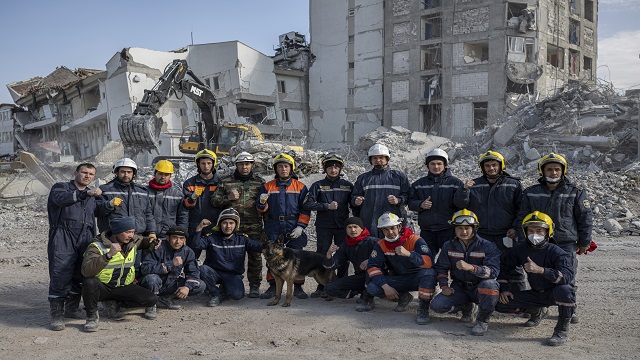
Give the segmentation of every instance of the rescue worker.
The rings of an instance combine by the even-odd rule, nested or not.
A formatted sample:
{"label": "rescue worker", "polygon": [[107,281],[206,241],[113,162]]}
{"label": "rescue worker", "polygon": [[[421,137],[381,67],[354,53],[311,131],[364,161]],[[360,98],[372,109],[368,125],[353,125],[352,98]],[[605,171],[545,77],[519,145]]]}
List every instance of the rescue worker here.
{"label": "rescue worker", "polygon": [[370,235],[370,233],[359,217],[350,217],[345,221],[346,231],[345,241],[343,241],[341,245],[331,244],[325,255],[324,267],[328,269],[336,269],[345,264],[348,270],[349,263],[353,264],[354,274],[335,279],[323,288],[327,295],[339,298],[351,298],[358,294],[362,294],[365,289],[365,283],[367,279],[367,266],[369,257],[374,246],[379,239]]}
{"label": "rescue worker", "polygon": [[[239,213],[232,208],[221,211],[216,226],[209,232],[202,235],[202,230],[211,225],[209,219],[202,219],[196,230],[193,241],[195,248],[206,251],[206,257],[204,263],[200,268],[201,276],[211,296],[207,304],[210,308],[217,306],[223,301],[223,295],[235,300],[241,300],[245,294],[243,280],[245,253],[262,252],[262,244],[249,238],[245,235],[237,232],[241,223]],[[224,294],[220,288],[224,288]]]}
{"label": "rescue worker", "polygon": [[[410,292],[418,290],[419,298],[416,320],[416,324],[423,325],[429,323],[429,307],[434,291],[436,280],[436,272],[432,267],[433,257],[428,246],[424,240],[402,224],[402,219],[393,213],[385,212],[378,220],[378,228],[384,233],[384,237],[375,244],[367,264],[367,271],[370,279],[363,294],[362,301],[355,309],[360,312],[371,310],[374,306],[374,297],[383,297],[390,300],[398,299],[398,304],[393,311],[400,312],[406,311],[408,305],[414,299]],[[385,274],[385,269],[390,274]]]}
{"label": "rescue worker", "polygon": [[[450,222],[454,228],[455,236],[443,245],[435,266],[438,281],[441,291],[432,301],[430,305],[431,309],[438,313],[455,312],[456,309],[462,309],[462,314],[461,322],[473,323],[473,311],[475,304],[479,304],[479,310],[475,326],[471,330],[472,335],[484,335],[488,329],[488,324],[499,298],[499,284],[497,278],[500,268],[500,252],[496,245],[478,235],[477,230],[480,224],[475,214],[467,209],[463,209],[454,213]],[[449,275],[453,281],[449,286]]]}
{"label": "rescue worker", "polygon": [[82,163],[76,167],[73,181],[55,183],[49,192],[47,206],[49,225],[49,239],[47,247],[50,280],[48,298],[50,304],[51,330],[58,331],[65,329],[64,317],[80,319],[84,319],[84,313],[80,309],[82,275],[81,273],[82,255],[95,236],[95,218],[96,198],[102,194],[100,188],[88,187],[94,179],[96,172],[95,166],[89,163]]}
{"label": "rescue worker", "polygon": [[[181,310],[181,305],[175,303],[174,299],[185,299],[189,296],[194,296],[203,293],[206,287],[205,283],[200,278],[200,273],[195,254],[192,249],[185,245],[188,234],[186,228],[173,225],[166,233],[166,241],[162,241],[158,249],[145,253],[141,267],[143,278],[139,284],[159,296],[158,303],[171,310]],[[151,319],[156,319],[156,305],[145,308],[144,318]]]}
{"label": "rescue worker", "polygon": [[374,144],[368,151],[369,164],[373,165],[373,169],[357,177],[351,196],[351,205],[362,220],[366,228],[371,229],[375,229],[376,236],[383,236],[377,227],[377,220],[383,213],[388,212],[396,214],[400,218],[406,218],[406,211],[405,206],[408,202],[408,198],[410,185],[406,175],[402,172],[398,170],[390,169],[389,165],[390,155],[389,150],[385,145],[379,144]]}
{"label": "rescue worker", "polygon": [[134,218],[130,217],[113,218],[108,225],[110,229],[96,236],[85,252],[82,264],[82,274],[84,278],[82,292],[86,313],[86,323],[83,331],[90,332],[98,331],[98,301],[118,301],[130,306],[137,306],[150,307],[155,305],[158,299],[154,293],[134,282],[136,276],[135,272],[134,263],[138,249],[148,249],[152,250],[159,245],[157,239],[149,237],[143,237],[135,234],[136,223]]}
{"label": "rescue worker", "polygon": [[204,149],[197,153],[194,158],[198,174],[184,181],[183,186],[184,203],[188,211],[188,229],[189,235],[187,243],[194,251],[198,260],[202,251],[196,249],[191,242],[196,228],[200,223],[202,219],[206,219],[210,221],[217,219],[221,209],[211,206],[211,195],[214,193],[221,181],[216,173],[217,161],[217,156],[212,150]]}
{"label": "rescue worker", "polygon": [[[550,216],[555,221],[555,243],[569,254],[572,260],[574,277],[577,272],[578,262],[575,254],[584,254],[589,250],[592,239],[592,233],[593,221],[591,208],[587,191],[580,187],[575,185],[566,177],[568,165],[564,157],[553,152],[539,159],[538,170],[541,176],[538,180],[539,184],[528,187],[524,192],[518,218],[520,223],[524,217],[534,211],[540,211]],[[579,323],[579,318],[573,313],[572,323]],[[572,283],[575,287],[575,276]]]}
{"label": "rescue worker", "polygon": [[513,292],[506,286],[506,281],[501,281],[501,287],[500,300],[496,307],[496,311],[510,313],[522,311],[532,315],[523,326],[530,327],[538,326],[547,314],[547,306],[558,305],[559,316],[552,336],[546,341],[547,345],[552,346],[563,345],[568,339],[570,322],[575,309],[576,301],[575,289],[572,285],[575,276],[571,255],[551,242],[556,232],[552,218],[538,210],[526,215],[522,222],[522,228],[527,241],[515,245],[508,253],[499,275],[499,280],[507,280],[517,266],[522,265],[527,273],[530,290]]}
{"label": "rescue worker", "polygon": [[[345,222],[349,216],[349,207],[353,186],[351,182],[341,178],[341,171],[344,166],[344,160],[338,155],[334,153],[329,153],[322,159],[322,165],[327,177],[312,184],[304,204],[305,210],[317,212],[315,223],[317,238],[316,252],[325,255],[331,246],[341,247],[344,243],[346,235]],[[342,262],[337,274],[338,278],[344,277],[348,271],[348,262]],[[314,298],[322,296],[324,292],[324,286],[318,285],[317,290],[309,295]]]}
{"label": "rescue worker", "polygon": [[[263,223],[263,215],[256,210],[256,198],[261,187],[265,182],[263,178],[253,172],[253,168],[255,161],[254,157],[248,152],[242,152],[234,158],[236,169],[234,173],[222,179],[221,183],[211,197],[211,205],[215,208],[223,209],[232,207],[238,212],[243,225],[243,232],[247,234],[249,238],[258,242],[262,241]],[[249,284],[248,298],[258,298],[260,294],[259,290],[262,279],[262,257],[260,252],[252,252],[247,254],[247,276]]]}
{"label": "rescue worker", "polygon": [[[283,242],[284,246],[294,249],[303,249],[307,243],[307,237],[304,231],[310,221],[310,212],[304,208],[304,201],[308,193],[307,187],[297,179],[295,161],[293,157],[285,153],[280,153],[272,161],[272,168],[276,177],[262,186],[259,192],[256,205],[257,210],[265,215],[264,230],[268,241],[274,242],[278,241]],[[275,296],[275,280],[271,273],[267,270],[267,280],[270,287],[260,295],[260,299],[269,299]],[[300,299],[306,299],[309,295],[301,288],[305,281],[305,277],[301,276],[294,281],[294,296]]]}
{"label": "rescue worker", "polygon": [[462,181],[453,175],[448,166],[449,162],[448,154],[444,150],[436,148],[428,152],[425,159],[425,163],[428,168],[428,174],[411,184],[408,204],[410,209],[418,213],[418,224],[420,228],[420,235],[427,243],[434,258],[445,242],[453,238],[454,232],[449,220],[452,214],[465,206],[455,203],[455,194],[462,185]]}
{"label": "rescue worker", "polygon": [[184,198],[180,189],[172,183],[171,178],[174,171],[174,166],[169,160],[160,160],[154,168],[154,178],[150,180],[147,189],[150,203],[151,203],[152,212],[156,222],[157,237],[164,239],[169,228],[173,226],[184,227],[188,226],[188,213],[184,203]]}
{"label": "rescue worker", "polygon": [[[500,153],[490,150],[480,155],[478,163],[482,173],[481,177],[466,180],[463,186],[454,196],[457,203],[475,213],[480,223],[477,232],[481,237],[494,243],[500,249],[503,259],[506,254],[506,249],[511,247],[517,239],[516,235],[518,210],[522,200],[522,193],[523,189],[519,179],[511,176],[505,171],[506,167],[504,158]],[[510,284],[513,290],[525,290],[525,274],[523,269],[519,269],[521,277]]]}

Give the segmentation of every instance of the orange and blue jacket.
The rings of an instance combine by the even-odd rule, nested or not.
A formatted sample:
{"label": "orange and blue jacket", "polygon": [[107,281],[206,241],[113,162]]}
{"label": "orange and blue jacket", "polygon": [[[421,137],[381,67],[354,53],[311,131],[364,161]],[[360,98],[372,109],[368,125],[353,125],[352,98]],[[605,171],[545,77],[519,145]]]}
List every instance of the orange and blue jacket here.
{"label": "orange and blue jacket", "polygon": [[[191,236],[202,219],[207,219],[216,224],[221,209],[213,207],[210,200],[211,196],[215,191],[221,180],[216,173],[211,179],[205,180],[198,174],[186,180],[183,184],[184,205],[188,210],[188,231]],[[203,189],[202,194],[194,200],[191,197],[198,187]]]}
{"label": "orange and blue jacket", "polygon": [[[272,241],[276,241],[279,235],[287,236],[290,232],[298,226],[306,228],[310,219],[310,211],[304,209],[304,202],[308,192],[306,185],[294,178],[290,178],[286,182],[279,179],[274,179],[262,185],[256,199],[256,207],[259,212],[265,214],[264,228],[266,236]],[[270,194],[265,204],[260,203],[260,196],[263,194]]]}

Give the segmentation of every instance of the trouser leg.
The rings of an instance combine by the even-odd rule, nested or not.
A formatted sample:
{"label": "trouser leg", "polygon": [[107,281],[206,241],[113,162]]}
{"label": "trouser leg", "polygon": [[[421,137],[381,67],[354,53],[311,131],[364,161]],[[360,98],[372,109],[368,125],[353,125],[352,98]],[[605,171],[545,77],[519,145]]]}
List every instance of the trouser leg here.
{"label": "trouser leg", "polygon": [[324,291],[329,295],[338,298],[344,298],[348,297],[350,293],[356,292],[360,292],[364,291],[365,287],[365,283],[367,276],[366,272],[362,272],[361,274],[348,276],[341,278],[336,279],[325,286]]}
{"label": "trouser leg", "polygon": [[481,311],[488,313],[490,313],[494,311],[499,299],[499,283],[494,279],[488,279],[480,282],[476,288],[474,292],[474,302],[477,302]]}
{"label": "trouser leg", "polygon": [[234,300],[239,300],[243,298],[245,294],[243,280],[243,276],[241,275],[226,273],[219,272],[220,276],[220,281],[223,286],[228,297]]}

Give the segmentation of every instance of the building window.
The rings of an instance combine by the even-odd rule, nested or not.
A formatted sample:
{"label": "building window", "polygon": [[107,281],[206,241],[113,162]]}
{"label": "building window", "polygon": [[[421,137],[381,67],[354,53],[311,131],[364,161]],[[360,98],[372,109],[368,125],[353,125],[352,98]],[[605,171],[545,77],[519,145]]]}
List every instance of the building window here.
{"label": "building window", "polygon": [[569,71],[570,75],[578,76],[580,71],[580,54],[578,51],[574,50],[569,50]]}
{"label": "building window", "polygon": [[224,110],[223,106],[219,106],[218,109],[219,120],[220,119],[224,119],[225,113],[224,115]]}
{"label": "building window", "polygon": [[426,47],[425,46],[421,52],[422,60],[422,66],[421,70],[428,70],[440,68],[442,61],[442,55],[441,44],[435,45]]}
{"label": "building window", "polygon": [[525,51],[525,42],[523,37],[511,37],[511,35],[508,39],[509,47],[508,51],[512,53],[524,53]]}
{"label": "building window", "polygon": [[349,88],[348,91],[348,96],[354,96],[355,92],[355,89],[353,88]]}
{"label": "building window", "polygon": [[423,29],[423,40],[428,40],[442,37],[442,19],[440,13],[436,13],[428,16],[424,19],[422,23]]}
{"label": "building window", "polygon": [[440,75],[435,75],[433,76],[427,77],[423,79],[424,92],[423,96],[429,105],[431,101],[441,99],[442,91],[440,81]]}
{"label": "building window", "polygon": [[441,0],[422,0],[422,3],[423,9],[430,9],[434,8],[442,6],[441,5]]}
{"label": "building window", "polygon": [[288,109],[282,109],[281,112],[281,116],[283,121],[288,122],[290,122],[289,114]]}
{"label": "building window", "polygon": [[217,76],[212,78],[213,80],[213,90],[219,90],[220,87],[219,82],[219,77]]}
{"label": "building window", "polygon": [[536,63],[535,38],[525,38],[525,44],[526,62],[532,63]]}
{"label": "building window", "polygon": [[210,88],[211,88],[210,78],[209,80],[209,78],[205,78],[204,81],[205,85]]}
{"label": "building window", "polygon": [[441,108],[441,104],[431,104],[423,107],[423,131],[431,135],[439,135],[440,131]]}
{"label": "building window", "polygon": [[354,41],[354,35],[349,35],[348,40],[349,43],[353,43]]}
{"label": "building window", "polygon": [[355,16],[355,10],[354,8],[350,8],[349,10],[348,8],[348,16],[350,17]]}
{"label": "building window", "polygon": [[354,69],[355,67],[355,63],[353,62],[349,62],[348,64],[348,68],[350,69]]}
{"label": "building window", "polygon": [[547,63],[555,67],[560,69],[564,69],[564,49],[551,44],[547,44]]}
{"label": "building window", "polygon": [[279,80],[278,82],[277,80],[278,93],[286,93],[285,81],[283,80]]}
{"label": "building window", "polygon": [[579,0],[569,0],[569,7],[571,14],[579,15],[580,10],[579,7]]}
{"label": "building window", "polygon": [[182,108],[179,109],[180,113],[180,116],[187,116],[186,111],[186,109]]}
{"label": "building window", "polygon": [[578,21],[574,20],[571,19],[569,25],[569,38],[570,44],[576,45],[580,45],[580,24]]}
{"label": "building window", "polygon": [[583,64],[584,76],[585,78],[591,80],[593,79],[593,75],[592,73],[593,69],[593,65],[592,60],[591,58],[585,56],[583,59],[584,65]]}
{"label": "building window", "polygon": [[477,103],[473,103],[473,111],[474,131],[482,130],[487,124],[488,112],[488,102],[479,102]]}
{"label": "building window", "polygon": [[507,82],[507,93],[528,94],[533,94],[534,92],[534,84],[522,84],[516,83],[508,79]]}
{"label": "building window", "polygon": [[523,13],[527,8],[527,4],[519,3],[513,3],[509,2],[507,5],[507,13],[506,20],[509,20],[513,18],[517,18],[523,14]]}
{"label": "building window", "polygon": [[464,43],[464,63],[478,63],[485,62],[489,60],[489,45],[488,41],[481,41],[477,42],[472,42]]}
{"label": "building window", "polygon": [[585,0],[584,11],[584,18],[589,21],[593,22],[594,20],[594,1],[592,0]]}

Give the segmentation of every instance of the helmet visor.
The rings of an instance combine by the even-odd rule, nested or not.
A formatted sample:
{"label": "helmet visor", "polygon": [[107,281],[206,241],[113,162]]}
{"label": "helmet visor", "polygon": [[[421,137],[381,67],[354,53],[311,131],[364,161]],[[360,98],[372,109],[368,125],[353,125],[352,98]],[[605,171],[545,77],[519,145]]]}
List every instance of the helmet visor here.
{"label": "helmet visor", "polygon": [[466,225],[473,226],[477,225],[477,222],[473,216],[463,215],[464,216],[460,216],[456,217],[452,223],[452,225]]}

